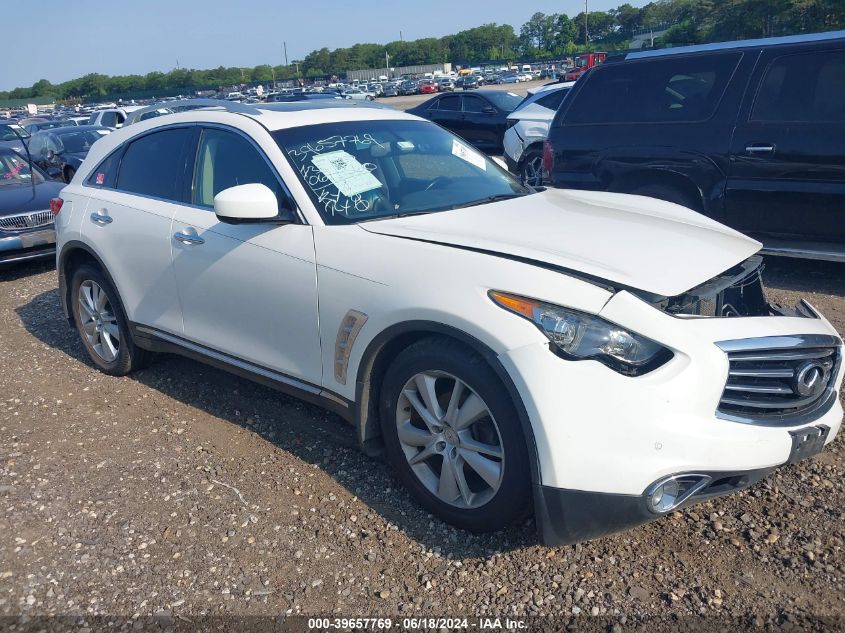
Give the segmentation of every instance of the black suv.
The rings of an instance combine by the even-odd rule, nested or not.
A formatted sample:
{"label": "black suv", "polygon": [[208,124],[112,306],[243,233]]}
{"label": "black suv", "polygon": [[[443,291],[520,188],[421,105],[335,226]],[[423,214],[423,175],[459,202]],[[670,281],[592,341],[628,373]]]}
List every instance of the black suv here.
{"label": "black suv", "polygon": [[679,203],[760,239],[769,253],[845,261],[845,30],[829,33],[745,41],[633,53],[589,71],[576,85],[555,117],[543,152],[547,185],[640,194]]}

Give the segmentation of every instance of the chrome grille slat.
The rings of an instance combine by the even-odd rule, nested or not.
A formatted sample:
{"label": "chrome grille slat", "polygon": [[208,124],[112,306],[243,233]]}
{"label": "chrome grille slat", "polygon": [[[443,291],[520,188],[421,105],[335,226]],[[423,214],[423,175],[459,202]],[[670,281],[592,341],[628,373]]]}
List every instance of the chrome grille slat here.
{"label": "chrome grille slat", "polygon": [[52,225],[54,221],[52,213],[48,210],[43,210],[0,217],[0,229],[7,231],[20,231]]}
{"label": "chrome grille slat", "polygon": [[790,368],[781,369],[777,368],[751,367],[753,368],[733,368],[729,370],[730,377],[753,377],[776,378],[790,378],[794,376],[794,370]]}
{"label": "chrome grille slat", "polygon": [[725,388],[726,390],[743,392],[761,394],[772,394],[791,395],[795,393],[790,387],[781,385],[767,385],[761,384],[757,385],[753,384],[732,384],[728,383]]}
{"label": "chrome grille slat", "polygon": [[836,399],[835,382],[841,358],[842,343],[837,337],[814,335],[801,335],[724,342],[717,344],[727,353],[729,364],[728,377],[717,410],[717,417],[748,423],[775,425],[793,425],[811,421],[826,412]]}
{"label": "chrome grille slat", "polygon": [[731,354],[731,361],[785,361],[821,358],[832,355],[835,351],[831,349],[829,350],[800,350],[792,351],[788,350],[774,351],[767,353],[763,353],[757,352],[741,354],[742,353]]}

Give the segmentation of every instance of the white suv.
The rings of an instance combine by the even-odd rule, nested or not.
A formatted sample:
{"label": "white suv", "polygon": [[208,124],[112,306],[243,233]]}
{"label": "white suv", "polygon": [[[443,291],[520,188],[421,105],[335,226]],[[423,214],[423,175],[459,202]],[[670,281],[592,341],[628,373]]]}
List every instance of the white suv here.
{"label": "white suv", "polygon": [[186,354],[321,404],[350,421],[365,452],[386,454],[404,485],[423,506],[446,521],[473,530],[496,530],[533,512],[544,543],[572,543],[643,523],[683,506],[749,486],[776,467],[816,453],[837,434],[841,423],[842,342],[830,324],[807,304],[789,310],[766,303],[760,278],[759,243],[681,206],[643,197],[576,191],[532,191],[462,140],[431,123],[392,109],[336,107],[331,102],[192,110],[139,122],[99,141],[55,204],[61,301],[94,364],[106,373],[123,376],[147,362],[152,351]]}

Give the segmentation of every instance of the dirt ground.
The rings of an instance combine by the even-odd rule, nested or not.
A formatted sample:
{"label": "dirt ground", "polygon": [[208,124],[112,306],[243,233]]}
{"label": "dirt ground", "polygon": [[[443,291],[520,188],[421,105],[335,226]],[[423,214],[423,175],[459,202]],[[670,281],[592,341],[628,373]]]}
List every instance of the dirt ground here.
{"label": "dirt ground", "polygon": [[[748,491],[694,507],[653,524],[587,544],[549,549],[538,545],[532,521],[502,533],[480,536],[451,528],[417,508],[385,465],[357,452],[350,428],[331,413],[189,360],[166,355],[130,378],[101,375],[87,360],[79,339],[60,314],[55,271],[45,262],[0,270],[0,616],[71,615],[173,616],[321,614],[360,615],[543,615],[585,622],[591,614],[615,631],[651,616],[708,615],[715,624],[732,616],[749,625],[787,625],[845,613],[844,488],[845,450],[841,437],[817,458],[781,470]],[[769,259],[766,279],[773,299],[790,304],[805,296],[845,332],[845,265]]]}

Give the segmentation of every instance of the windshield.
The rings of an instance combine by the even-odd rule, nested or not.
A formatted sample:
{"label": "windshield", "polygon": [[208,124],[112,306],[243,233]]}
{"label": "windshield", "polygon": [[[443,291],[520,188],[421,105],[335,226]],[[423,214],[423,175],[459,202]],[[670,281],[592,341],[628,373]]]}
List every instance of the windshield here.
{"label": "windshield", "polygon": [[85,130],[81,131],[74,131],[58,135],[60,141],[64,151],[71,153],[87,153],[95,142],[107,133],[106,130]]}
{"label": "windshield", "polygon": [[429,122],[392,120],[388,121],[356,121],[314,125],[277,131],[273,135],[293,166],[315,206],[327,224],[346,224],[381,218],[443,211],[526,194],[531,192],[484,155],[450,133]]}
{"label": "windshield", "polygon": [[0,125],[0,141],[18,141],[23,138],[28,138],[29,134],[20,126],[12,124]]}
{"label": "windshield", "polygon": [[[30,186],[33,180],[33,173],[30,169],[26,160],[14,153],[2,153],[0,156],[0,187],[19,186],[23,185]],[[44,182],[44,179],[38,171],[35,171],[35,184],[40,184]]]}

